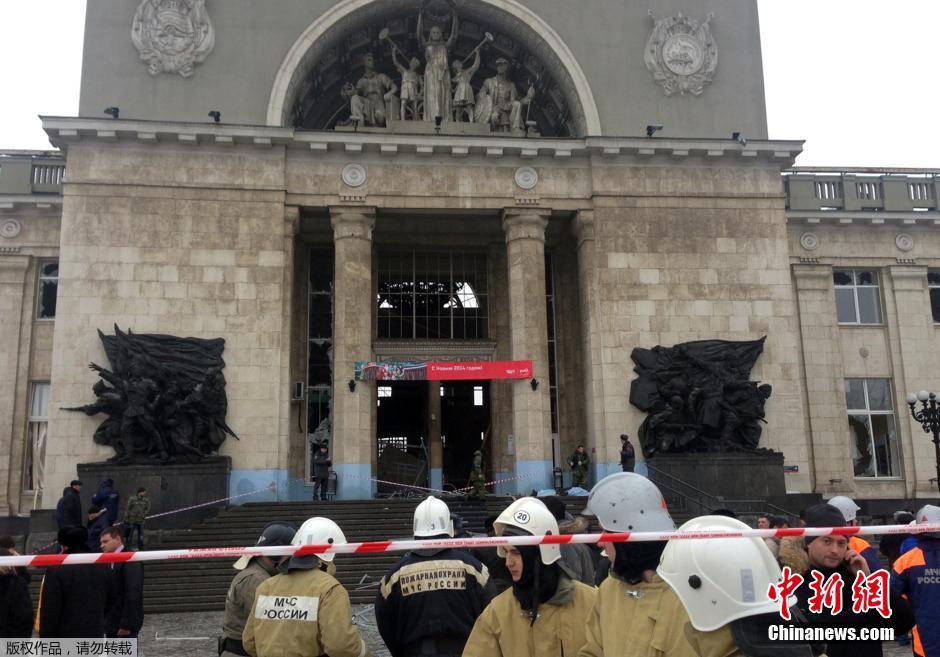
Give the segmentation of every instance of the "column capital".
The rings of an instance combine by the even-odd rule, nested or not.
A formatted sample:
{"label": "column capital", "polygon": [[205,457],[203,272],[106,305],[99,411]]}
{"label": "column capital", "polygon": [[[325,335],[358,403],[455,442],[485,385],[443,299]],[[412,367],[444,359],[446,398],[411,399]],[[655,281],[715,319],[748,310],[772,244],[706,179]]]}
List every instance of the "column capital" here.
{"label": "column capital", "polygon": [[333,206],[329,208],[331,224],[334,232],[334,240],[349,238],[359,238],[371,241],[375,222],[376,209],[372,207],[363,207],[359,206],[353,207]]}
{"label": "column capital", "polygon": [[572,233],[576,239],[578,249],[586,241],[595,241],[595,218],[593,210],[579,210],[572,221],[571,228]]}
{"label": "column capital", "polygon": [[531,239],[545,242],[545,230],[551,213],[551,209],[541,208],[506,208],[503,213],[502,226],[505,233],[507,244],[517,239]]}

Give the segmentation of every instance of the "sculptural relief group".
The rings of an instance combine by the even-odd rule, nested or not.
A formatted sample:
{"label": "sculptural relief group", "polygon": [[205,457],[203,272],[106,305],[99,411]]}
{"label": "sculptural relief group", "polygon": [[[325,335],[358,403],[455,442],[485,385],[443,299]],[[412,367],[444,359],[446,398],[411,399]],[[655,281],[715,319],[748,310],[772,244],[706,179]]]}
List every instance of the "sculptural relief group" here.
{"label": "sculptural relief group", "polygon": [[448,35],[442,26],[435,24],[426,30],[423,13],[418,14],[416,36],[422,50],[423,60],[413,53],[407,53],[392,40],[387,29],[380,31],[379,39],[390,47],[392,62],[399,75],[396,79],[377,71],[375,53],[369,52],[362,55],[363,75],[354,83],[348,80],[340,91],[349,108],[349,119],[339,122],[338,126],[373,127],[387,127],[394,121],[423,121],[439,126],[447,122],[486,124],[494,132],[526,131],[528,112],[535,96],[535,89],[530,85],[525,94],[520,94],[517,85],[509,78],[510,62],[501,56],[494,61],[496,75],[484,80],[478,90],[474,89],[473,78],[481,65],[481,50],[495,38],[488,32],[478,45],[463,59],[451,57],[459,26],[458,12],[452,11]]}

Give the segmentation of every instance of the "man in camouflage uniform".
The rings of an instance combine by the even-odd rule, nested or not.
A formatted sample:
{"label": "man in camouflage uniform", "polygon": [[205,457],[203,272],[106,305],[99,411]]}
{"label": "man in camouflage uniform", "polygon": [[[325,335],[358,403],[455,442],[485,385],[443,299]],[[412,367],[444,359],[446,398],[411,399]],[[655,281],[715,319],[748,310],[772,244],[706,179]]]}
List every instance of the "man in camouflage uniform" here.
{"label": "man in camouflage uniform", "polygon": [[484,499],[486,495],[485,482],[482,453],[479,449],[474,454],[473,464],[470,479],[470,483],[472,487],[471,497],[479,499]]}
{"label": "man in camouflage uniform", "polygon": [[569,464],[572,470],[572,486],[576,487],[587,488],[587,472],[590,461],[583,445],[579,445],[569,460]]}

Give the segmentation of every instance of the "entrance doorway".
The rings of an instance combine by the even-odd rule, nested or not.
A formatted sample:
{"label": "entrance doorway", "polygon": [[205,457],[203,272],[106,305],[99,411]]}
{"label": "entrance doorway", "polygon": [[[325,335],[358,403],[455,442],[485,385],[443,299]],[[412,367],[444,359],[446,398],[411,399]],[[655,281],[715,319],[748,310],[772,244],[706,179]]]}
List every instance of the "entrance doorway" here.
{"label": "entrance doorway", "polygon": [[[413,486],[427,487],[429,483],[428,420],[428,385],[426,381],[402,381],[398,382],[379,382],[377,386],[377,463],[378,479]],[[402,488],[389,484],[378,483],[378,494],[385,495],[401,492]]]}
{"label": "entrance doorway", "polygon": [[443,447],[443,479],[445,487],[461,488],[467,486],[473,463],[474,452],[479,449],[483,449],[485,474],[488,481],[492,479],[489,463],[490,421],[490,381],[460,381],[458,382],[441,382],[440,388],[441,400],[441,431]]}

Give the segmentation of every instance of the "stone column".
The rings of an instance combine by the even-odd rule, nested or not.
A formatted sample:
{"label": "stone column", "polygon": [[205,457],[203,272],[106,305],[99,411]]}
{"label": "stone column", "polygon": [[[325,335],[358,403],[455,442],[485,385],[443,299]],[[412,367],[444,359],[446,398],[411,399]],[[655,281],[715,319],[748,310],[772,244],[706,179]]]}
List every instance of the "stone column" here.
{"label": "stone column", "polygon": [[437,381],[427,381],[428,405],[427,409],[429,453],[430,459],[430,487],[439,490],[443,487],[443,446],[441,438],[441,402],[440,389],[441,383]]}
{"label": "stone column", "polygon": [[[580,210],[572,223],[572,232],[575,237],[578,269],[578,290],[580,297],[581,341],[581,356],[584,380],[584,394],[586,431],[583,442],[592,459],[590,481],[595,483],[610,473],[620,470],[619,459],[619,437],[606,435],[604,418],[602,366],[599,333],[600,320],[597,305],[597,259],[594,212],[590,210]],[[637,458],[642,458],[639,448]]]}
{"label": "stone column", "polygon": [[330,211],[335,243],[333,372],[333,403],[332,407],[333,437],[333,465],[338,477],[338,499],[367,499],[373,497],[374,485],[369,479],[373,474],[374,431],[372,421],[376,393],[374,382],[357,381],[354,390],[350,390],[349,381],[354,378],[354,368],[356,360],[369,360],[372,356],[372,311],[374,304],[372,277],[372,233],[375,221],[375,209],[362,207],[332,207]]}
{"label": "stone column", "polygon": [[507,246],[511,359],[516,360],[533,360],[533,377],[540,383],[535,391],[528,380],[512,382],[513,416],[513,429],[515,456],[516,491],[521,493],[529,490],[546,488],[552,486],[552,461],[548,361],[544,242],[545,231],[550,213],[546,209],[530,208],[526,209],[506,209],[503,222]]}
{"label": "stone column", "polygon": [[808,419],[811,438],[814,491],[826,494],[853,493],[855,488],[849,440],[844,390],[844,368],[836,310],[832,269],[830,265],[801,264],[792,266],[799,308],[800,324],[808,406]]}
{"label": "stone column", "polygon": [[14,431],[13,421],[19,406],[24,405],[28,394],[28,384],[19,389],[22,382],[19,377],[21,321],[24,310],[25,280],[29,259],[21,256],[2,256],[0,260],[0,372],[4,373],[0,378],[0,480],[9,483],[0,487],[0,510],[11,515],[18,511],[21,477],[17,471],[23,460],[10,458],[14,454],[22,454],[22,449],[14,449],[14,442],[24,442],[24,435],[19,431]]}
{"label": "stone column", "polygon": [[936,330],[932,323],[929,296],[926,288],[927,266],[908,266],[889,267],[896,308],[897,337],[892,348],[900,349],[901,358],[895,362],[893,374],[901,456],[909,495],[936,495],[936,484],[929,479],[937,477],[934,451],[930,434],[924,433],[921,425],[913,419],[905,400],[906,394],[924,389],[936,390],[938,377],[932,355],[936,349]]}

